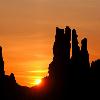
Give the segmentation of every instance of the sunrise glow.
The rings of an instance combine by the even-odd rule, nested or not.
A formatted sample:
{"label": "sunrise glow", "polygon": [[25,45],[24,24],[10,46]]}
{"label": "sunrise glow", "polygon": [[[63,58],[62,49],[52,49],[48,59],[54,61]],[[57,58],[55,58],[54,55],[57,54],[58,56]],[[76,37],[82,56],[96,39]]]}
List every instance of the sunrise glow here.
{"label": "sunrise glow", "polygon": [[35,82],[36,85],[38,85],[43,81],[40,79],[36,79]]}

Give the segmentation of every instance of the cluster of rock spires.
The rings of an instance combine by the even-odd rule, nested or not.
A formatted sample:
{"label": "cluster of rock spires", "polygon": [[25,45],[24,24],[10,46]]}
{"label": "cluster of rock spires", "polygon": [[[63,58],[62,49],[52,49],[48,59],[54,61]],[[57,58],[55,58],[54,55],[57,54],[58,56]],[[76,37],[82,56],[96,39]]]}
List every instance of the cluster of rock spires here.
{"label": "cluster of rock spires", "polygon": [[[79,74],[81,70],[82,72],[82,74],[86,74],[87,73],[82,71],[85,71],[90,68],[89,57],[88,51],[87,48],[87,40],[85,37],[81,42],[81,49],[78,45],[78,41],[77,38],[78,36],[75,29],[73,29],[71,33],[71,30],[69,27],[64,28],[66,29],[64,30],[65,29],[61,29],[57,27],[56,29],[56,33],[55,40],[53,48],[53,56],[54,54],[53,61],[50,63],[49,68],[49,77],[54,79],[54,78],[59,80],[61,77],[62,82],[65,78],[66,79],[67,74],[66,76],[68,69],[69,71],[69,67],[71,68],[74,64],[74,68],[72,68],[74,72],[75,71],[76,72],[77,70],[77,75],[79,70]],[[71,48],[71,42],[72,44],[72,56],[71,56],[70,52],[71,54],[70,50]],[[72,43],[71,41],[71,36],[72,38]],[[72,37],[71,35],[72,34]]]}
{"label": "cluster of rock spires", "polygon": [[[52,86],[51,92],[52,96],[50,97],[54,97],[56,95],[55,97],[58,97],[61,100],[62,100],[63,97],[67,99],[69,96],[70,98],[74,96],[74,99],[79,97],[79,95],[82,97],[92,97],[91,95],[95,96],[96,93],[97,95],[97,90],[100,90],[100,61],[99,59],[95,61],[90,64],[89,59],[89,55],[87,47],[87,38],[83,38],[81,41],[81,47],[79,47],[78,41],[78,37],[77,33],[75,29],[71,30],[68,26],[64,29],[61,29],[57,27],[56,26],[56,30],[55,41],[53,47],[53,60],[49,65],[49,72],[48,70],[49,75],[48,78],[46,76],[46,80],[48,79],[49,83],[51,82],[52,84]],[[50,87],[51,87],[51,86],[47,86]],[[45,78],[44,79],[45,81]]]}
{"label": "cluster of rock spires", "polygon": [[[83,85],[84,87],[88,87],[88,83],[86,85],[85,82],[89,81],[90,69],[89,56],[89,54],[87,48],[87,40],[86,38],[82,39],[81,44],[81,49],[78,44],[78,40],[77,38],[78,36],[75,29],[72,30],[68,27],[64,28],[66,29],[61,29],[57,27],[56,29],[56,33],[55,40],[53,48],[53,56],[54,54],[53,61],[50,63],[49,68],[49,76],[50,80],[54,82],[57,85],[53,87],[55,87],[59,88],[54,90],[57,90],[57,93],[55,94],[62,94],[63,96],[67,94],[72,95],[72,92],[74,92],[79,89],[83,90],[82,89]],[[72,53],[71,52],[71,47],[72,49]],[[58,93],[59,90],[60,93]],[[72,55],[71,57],[71,53]],[[71,94],[70,92],[71,90]],[[81,86],[82,84],[82,87]]]}
{"label": "cluster of rock spires", "polygon": [[81,96],[83,98],[89,97],[96,96],[98,92],[96,91],[100,90],[100,60],[97,60],[91,63],[91,65],[90,66],[89,58],[89,54],[87,48],[87,40],[86,38],[82,39],[81,43],[81,47],[79,47],[77,38],[78,36],[75,29],[71,30],[68,26],[64,29],[61,29],[57,27],[56,30],[55,40],[53,48],[53,61],[49,64],[49,68],[48,70],[49,76],[46,77],[41,80],[43,80],[42,83],[43,86],[38,86],[30,88],[26,87],[23,87],[17,84],[13,73],[12,72],[10,76],[6,75],[5,74],[4,67],[4,63],[2,55],[2,49],[0,46],[0,100],[64,100],[68,99],[68,100],[72,99],[73,96],[74,98],[75,99],[80,97]]}

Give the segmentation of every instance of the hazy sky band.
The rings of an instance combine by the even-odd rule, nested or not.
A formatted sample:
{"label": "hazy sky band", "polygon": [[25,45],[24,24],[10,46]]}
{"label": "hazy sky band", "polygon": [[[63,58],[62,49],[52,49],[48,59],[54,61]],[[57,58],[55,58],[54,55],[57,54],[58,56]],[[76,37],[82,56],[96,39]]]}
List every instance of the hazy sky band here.
{"label": "hazy sky band", "polygon": [[[5,0],[0,0],[0,44],[3,48],[3,54],[5,62],[5,70],[8,75],[12,72],[15,74],[17,82],[21,84],[22,85],[26,85],[31,86],[28,82],[33,83],[33,80],[31,79],[28,80],[27,76],[33,77],[38,76],[43,77],[47,75],[47,69],[49,65],[49,64],[52,60],[52,46],[54,41],[55,29],[56,26],[63,28],[67,25],[68,25],[72,28],[76,28],[79,35],[78,40],[79,38],[79,42],[83,37],[87,37],[88,39],[88,48],[90,55],[90,59],[92,60],[98,58],[100,58],[100,48],[99,44],[100,30],[100,15],[99,11],[100,7],[100,0],[14,0],[9,0],[11,1]],[[37,72],[31,74],[26,71],[34,71],[34,70],[38,72],[36,73]],[[46,70],[44,73],[39,73],[40,69],[42,71]],[[16,77],[18,76],[22,76],[24,75],[26,77]]]}

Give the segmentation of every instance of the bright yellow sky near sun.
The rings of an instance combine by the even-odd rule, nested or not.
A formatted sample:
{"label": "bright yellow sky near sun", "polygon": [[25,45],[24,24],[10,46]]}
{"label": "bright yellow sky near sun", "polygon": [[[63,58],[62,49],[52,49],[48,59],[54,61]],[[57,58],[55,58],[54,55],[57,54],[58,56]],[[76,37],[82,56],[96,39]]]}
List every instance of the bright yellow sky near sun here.
{"label": "bright yellow sky near sun", "polygon": [[54,41],[55,29],[56,26],[63,28],[67,25],[68,25],[72,28],[76,28],[79,35],[79,40],[80,42],[81,38],[86,37],[88,38],[88,48],[90,55],[91,60],[98,58],[100,58],[100,43],[99,45],[100,39],[100,9],[100,0],[0,0],[0,44],[3,48],[3,55],[5,63],[5,70],[6,74],[10,74],[12,71],[15,75],[16,79],[19,84],[24,85],[31,86],[35,85],[36,80],[41,78],[47,75],[48,68],[49,64],[52,60],[52,46]]}

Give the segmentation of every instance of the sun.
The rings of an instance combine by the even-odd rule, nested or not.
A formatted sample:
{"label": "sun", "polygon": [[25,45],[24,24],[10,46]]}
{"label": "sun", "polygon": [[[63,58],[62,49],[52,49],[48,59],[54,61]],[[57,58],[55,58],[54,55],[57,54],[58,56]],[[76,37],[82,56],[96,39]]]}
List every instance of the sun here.
{"label": "sun", "polygon": [[35,82],[36,85],[39,85],[40,84],[42,80],[40,79],[36,79]]}

